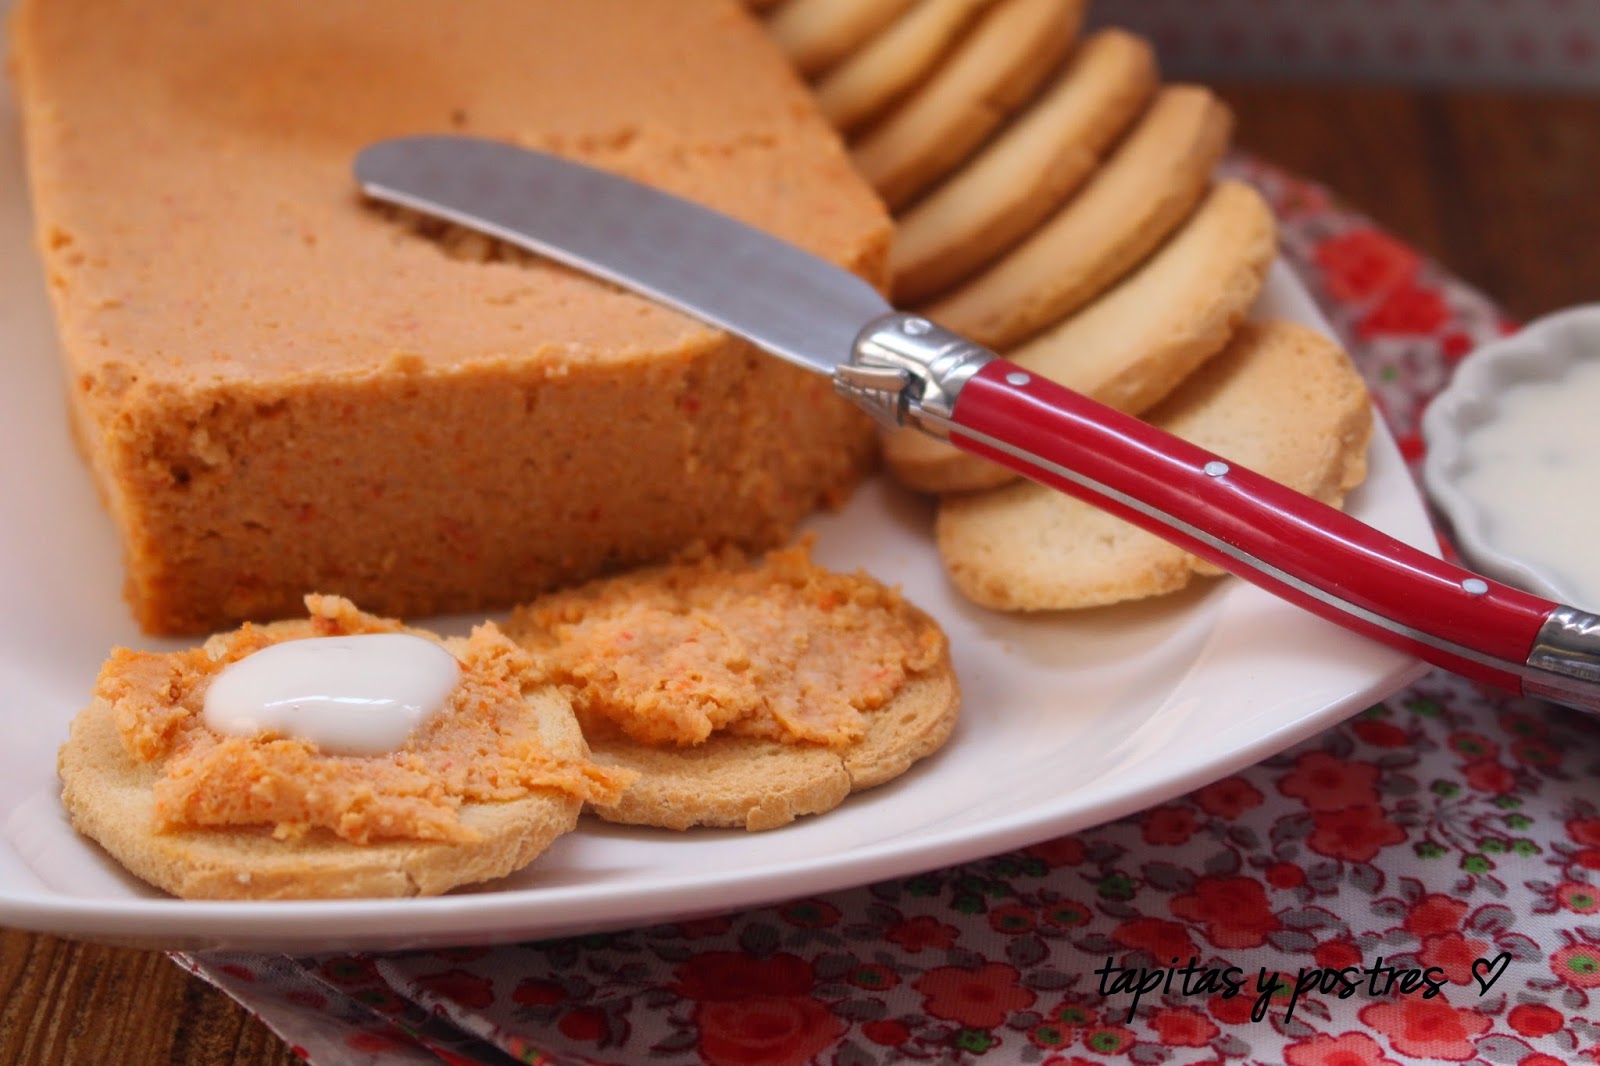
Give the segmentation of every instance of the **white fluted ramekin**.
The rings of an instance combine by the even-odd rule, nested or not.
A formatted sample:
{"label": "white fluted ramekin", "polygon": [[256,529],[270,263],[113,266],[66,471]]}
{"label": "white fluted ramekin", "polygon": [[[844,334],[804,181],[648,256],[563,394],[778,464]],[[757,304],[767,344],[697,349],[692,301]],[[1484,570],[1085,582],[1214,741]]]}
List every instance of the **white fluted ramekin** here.
{"label": "white fluted ramekin", "polygon": [[[1484,435],[1507,416],[1507,392],[1536,384],[1575,389],[1574,371],[1585,364],[1600,363],[1600,305],[1586,305],[1543,318],[1470,354],[1426,411],[1421,426],[1427,449],[1422,475],[1427,492],[1452,529],[1457,548],[1472,567],[1507,584],[1592,611],[1600,611],[1600,455],[1600,389],[1596,389],[1591,415],[1575,422],[1553,410],[1558,401],[1565,407],[1577,397],[1550,392],[1551,421],[1536,426],[1538,445],[1530,444],[1526,481],[1512,485],[1516,493],[1497,493],[1483,483]],[[1559,523],[1561,536],[1527,537],[1507,528],[1531,520]],[[1585,381],[1600,381],[1585,371]]]}

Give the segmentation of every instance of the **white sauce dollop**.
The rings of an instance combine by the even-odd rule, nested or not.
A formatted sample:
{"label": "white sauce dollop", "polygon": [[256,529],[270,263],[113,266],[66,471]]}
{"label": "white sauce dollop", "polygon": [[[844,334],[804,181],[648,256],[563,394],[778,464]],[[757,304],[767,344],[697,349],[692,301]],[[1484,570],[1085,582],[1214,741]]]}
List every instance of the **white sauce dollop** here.
{"label": "white sauce dollop", "polygon": [[266,733],[306,740],[327,754],[373,756],[398,750],[411,732],[441,710],[459,681],[460,669],[455,657],[435,642],[407,634],[363,634],[291,640],[272,645],[228,665],[215,677],[204,695],[203,722],[212,730],[227,735],[250,737]]}
{"label": "white sauce dollop", "polygon": [[1521,380],[1494,397],[1495,416],[1464,435],[1461,491],[1484,503],[1483,535],[1500,552],[1548,572],[1552,579],[1575,591],[1576,607],[1600,610],[1600,539],[1596,527],[1596,500],[1600,498],[1600,453],[1589,441],[1587,429],[1600,405],[1600,361],[1586,360],[1575,363],[1558,380]]}

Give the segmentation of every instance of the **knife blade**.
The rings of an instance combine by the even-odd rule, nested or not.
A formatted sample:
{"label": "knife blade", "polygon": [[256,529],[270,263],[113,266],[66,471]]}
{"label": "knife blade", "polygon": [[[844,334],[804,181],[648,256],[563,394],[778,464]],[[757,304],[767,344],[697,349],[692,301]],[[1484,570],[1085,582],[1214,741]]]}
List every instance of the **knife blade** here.
{"label": "knife blade", "polygon": [[442,135],[399,138],[366,147],[355,160],[355,179],[368,196],[475,229],[660,301],[801,366],[832,376],[836,389],[888,425],[910,425],[1128,520],[1311,612],[1469,678],[1600,713],[1600,617],[1526,593],[1443,562],[1319,502],[1029,372],[919,316],[897,312],[864,281],[826,261],[732,218],[624,177],[544,153],[473,137]]}
{"label": "knife blade", "polygon": [[[374,144],[357,156],[355,176],[369,196],[462,225],[605,279],[745,338],[779,357],[828,374],[850,357],[858,325],[892,309],[868,282],[785,241],[689,201],[596,168],[494,141],[443,136],[407,138]],[[685,270],[685,262],[717,261],[717,271]],[[826,319],[807,317],[817,306],[831,309]]]}

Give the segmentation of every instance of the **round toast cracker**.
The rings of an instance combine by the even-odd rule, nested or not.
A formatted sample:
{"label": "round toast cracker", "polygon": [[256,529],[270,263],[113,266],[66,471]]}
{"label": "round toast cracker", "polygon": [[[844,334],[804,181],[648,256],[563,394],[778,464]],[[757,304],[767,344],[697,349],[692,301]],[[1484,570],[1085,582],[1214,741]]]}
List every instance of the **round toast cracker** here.
{"label": "round toast cracker", "polygon": [[[1243,326],[1224,352],[1208,362],[1149,415],[1151,423],[1238,464],[1336,507],[1364,479],[1373,412],[1365,384],[1342,348],[1318,332],[1292,322],[1269,322]],[[993,491],[943,499],[935,526],[939,549],[952,582],[976,604],[1006,610],[1030,611],[1090,607],[1173,592],[1187,586],[1195,575],[1221,572],[1182,549],[1075,498],[1031,482],[1019,482]]]}
{"label": "round toast cracker", "polygon": [[1133,122],[1157,88],[1159,78],[1153,51],[1145,40],[1118,29],[1106,29],[1088,38],[1048,89],[972,159],[898,219],[891,255],[892,292],[897,303],[919,303],[977,271],[1023,238],[1070,197],[1093,172],[1110,145]]}
{"label": "round toast cracker", "polygon": [[853,792],[871,788],[901,775],[914,763],[938,750],[951,735],[958,717],[959,686],[946,654],[937,669],[914,676],[890,703],[867,714],[867,730],[863,738],[843,750],[722,734],[692,748],[670,749],[641,744],[615,733],[590,730],[587,735],[595,763],[637,771],[639,776],[615,806],[590,805],[591,812],[610,822],[683,830],[696,826],[766,830],[786,825],[798,817],[832,810]]}
{"label": "round toast cracker", "polygon": [[[76,717],[58,758],[63,801],[75,829],[96,841],[132,874],[168,892],[187,899],[306,899],[435,895],[464,884],[499,878],[528,864],[557,838],[575,828],[583,801],[554,789],[540,789],[523,798],[505,802],[464,804],[459,813],[460,823],[480,833],[480,840],[465,844],[404,840],[355,845],[319,828],[296,840],[275,840],[270,828],[204,828],[156,832],[152,789],[162,772],[158,765],[136,762],[127,752],[114,725],[111,704],[99,698]],[[567,701],[551,688],[528,696],[529,711],[538,716],[540,736],[551,753],[568,758],[586,757],[586,745]]]}
{"label": "round toast cracker", "polygon": [[[849,794],[887,782],[942,746],[952,733],[959,714],[960,692],[943,630],[927,614],[895,595],[889,608],[927,654],[919,666],[908,662],[902,684],[876,709],[860,709],[862,735],[840,744],[744,735],[716,727],[695,744],[635,739],[602,711],[583,715],[584,698],[573,697],[594,763],[636,771],[638,775],[615,803],[591,803],[589,810],[608,821],[681,830],[696,826],[769,829],[837,807]],[[821,646],[820,635],[806,629],[776,632],[733,621],[716,600],[680,600],[678,589],[715,590],[724,576],[735,582],[752,574],[768,581],[768,564],[777,556],[784,574],[827,572],[809,560],[809,541],[797,548],[781,549],[758,561],[728,552],[632,572],[552,594],[516,609],[506,626],[506,634],[548,665],[552,677],[562,677],[562,649],[585,647],[567,643],[566,627],[598,619],[606,638],[634,648],[634,636],[605,629],[614,603],[637,604],[684,612],[712,632],[729,634],[742,646],[805,649]],[[728,707],[742,698],[718,691],[717,668],[670,663],[653,653],[613,667],[636,695],[674,694],[674,703],[697,704],[706,699]],[[817,663],[792,662],[796,676],[819,677]],[[571,678],[578,687],[594,684],[596,676],[584,665]],[[884,587],[866,575],[834,575],[876,587]],[[768,589],[758,598],[765,603],[783,602]],[[599,683],[601,699],[612,699],[607,680]],[[630,619],[624,629],[649,623]],[[855,601],[858,590],[851,590],[844,602]]]}
{"label": "round toast cracker", "polygon": [[992,267],[921,310],[926,316],[980,344],[999,350],[1010,348],[1086,304],[1155,249],[1191,213],[1210,185],[1212,172],[1227,146],[1233,122],[1227,106],[1204,87],[1180,85],[1164,87],[1143,117],[1092,178],[1052,218]]}
{"label": "round toast cracker", "polygon": [[852,53],[906,11],[916,0],[791,0],[767,18],[768,30],[800,73],[810,77],[828,68]]}
{"label": "round toast cracker", "polygon": [[[1276,225],[1269,206],[1250,186],[1227,181],[1215,188],[1182,228],[1136,270],[1080,312],[1007,355],[1018,365],[1126,413],[1140,414],[1172,391],[1201,363],[1221,350],[1259,296],[1276,249]],[[940,493],[972,491],[1002,485],[1018,477],[1008,469],[969,454],[915,429],[896,429],[883,436],[885,463],[899,482],[915,490]]]}
{"label": "round toast cracker", "polygon": [[941,68],[855,145],[851,154],[857,168],[893,211],[899,210],[958,166],[1009,115],[1029,98],[1071,47],[1083,14],[1084,0],[1001,0],[980,22]]}
{"label": "round toast cracker", "polygon": [[960,37],[996,0],[920,0],[916,6],[819,79],[813,88],[820,111],[838,130],[849,135],[878,118],[920,85],[957,43]]}

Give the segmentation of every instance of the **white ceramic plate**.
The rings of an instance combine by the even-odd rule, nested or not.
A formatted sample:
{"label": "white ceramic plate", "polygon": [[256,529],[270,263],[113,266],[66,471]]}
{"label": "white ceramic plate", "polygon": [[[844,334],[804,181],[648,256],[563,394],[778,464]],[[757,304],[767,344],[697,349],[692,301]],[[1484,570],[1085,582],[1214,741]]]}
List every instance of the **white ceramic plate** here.
{"label": "white ceramic plate", "polygon": [[[1336,722],[1410,681],[1422,671],[1416,661],[1320,622],[1236,580],[1221,581],[1159,603],[1023,620],[969,607],[946,585],[930,542],[928,506],[880,484],[869,485],[842,513],[818,520],[820,561],[895,581],[947,627],[966,697],[963,721],[947,749],[888,786],[854,797],[837,811],[766,834],[653,832],[585,824],[520,874],[475,891],[421,900],[289,903],[185,903],[148,890],[70,828],[58,801],[53,757],[111,645],[172,646],[140,637],[120,599],[119,546],[68,437],[63,389],[43,287],[29,241],[14,110],[0,87],[0,343],[8,373],[0,392],[0,501],[0,683],[5,743],[0,745],[0,924],[156,946],[297,951],[502,941],[656,922],[828,890],[968,860],[1103,822],[1203,784]],[[1381,431],[1373,446],[1370,480],[1351,500],[1358,516],[1420,547],[1433,544],[1426,518],[1390,438]],[[1309,300],[1281,266],[1273,276],[1263,312],[1318,323]]]}
{"label": "white ceramic plate", "polygon": [[[1428,447],[1423,476],[1429,493],[1451,525],[1458,549],[1477,569],[1508,584],[1571,605],[1600,610],[1600,559],[1594,551],[1593,520],[1581,505],[1594,494],[1592,469],[1580,460],[1592,451],[1593,385],[1600,360],[1600,307],[1600,303],[1555,313],[1476,350],[1459,365],[1450,382],[1428,407],[1421,426]],[[1512,409],[1539,416],[1532,425],[1513,416]],[[1517,434],[1517,447],[1508,447],[1506,433]]]}

